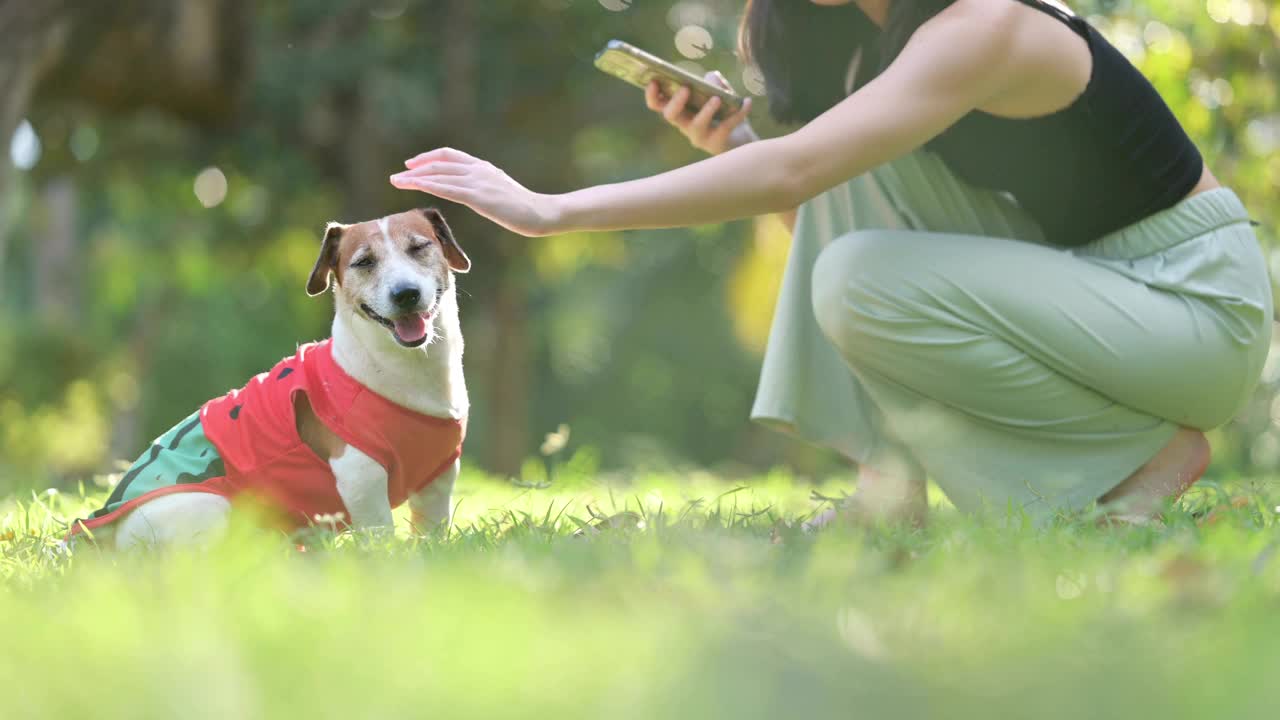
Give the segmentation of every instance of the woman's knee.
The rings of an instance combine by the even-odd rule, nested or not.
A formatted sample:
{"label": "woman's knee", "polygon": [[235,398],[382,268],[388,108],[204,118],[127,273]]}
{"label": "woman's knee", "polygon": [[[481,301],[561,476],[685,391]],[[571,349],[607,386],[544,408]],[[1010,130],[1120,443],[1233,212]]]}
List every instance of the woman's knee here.
{"label": "woman's knee", "polygon": [[885,281],[897,274],[903,260],[904,250],[899,231],[887,230],[860,230],[835,238],[821,253],[814,264],[811,285],[813,309],[818,323],[825,335],[834,340],[855,329],[860,313],[850,311],[860,305],[872,303],[882,287],[891,287],[894,283]]}

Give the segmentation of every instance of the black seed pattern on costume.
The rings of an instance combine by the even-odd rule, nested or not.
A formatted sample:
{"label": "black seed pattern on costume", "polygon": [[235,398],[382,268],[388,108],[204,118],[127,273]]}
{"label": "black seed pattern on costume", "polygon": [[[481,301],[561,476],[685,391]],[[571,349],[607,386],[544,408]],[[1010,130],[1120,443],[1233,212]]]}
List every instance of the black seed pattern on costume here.
{"label": "black seed pattern on costume", "polygon": [[200,425],[200,418],[197,416],[192,418],[188,424],[180,428],[175,435],[168,446],[170,450],[176,449],[184,436],[192,430]]}
{"label": "black seed pattern on costume", "polygon": [[213,478],[225,476],[226,474],[224,463],[220,457],[215,457],[201,474],[195,475],[188,473],[181,473],[176,480],[176,484],[186,484],[199,483]]}
{"label": "black seed pattern on costume", "polygon": [[149,450],[149,456],[146,461],[139,464],[125,475],[116,486],[103,507],[93,513],[92,517],[99,517],[110,512],[110,506],[123,501],[124,494],[130,483],[149,465],[157,459],[163,447],[158,444],[153,444]]}
{"label": "black seed pattern on costume", "polygon": [[235,405],[231,410],[229,414],[232,420],[237,420],[241,411],[242,405]]}
{"label": "black seed pattern on costume", "polygon": [[281,381],[293,372],[293,367],[286,367],[279,373],[276,379]]}

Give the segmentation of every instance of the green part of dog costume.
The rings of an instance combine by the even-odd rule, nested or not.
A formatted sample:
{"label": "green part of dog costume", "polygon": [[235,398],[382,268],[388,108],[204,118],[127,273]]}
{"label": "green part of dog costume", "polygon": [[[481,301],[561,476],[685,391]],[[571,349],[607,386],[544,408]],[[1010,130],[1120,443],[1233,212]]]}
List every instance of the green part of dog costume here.
{"label": "green part of dog costume", "polygon": [[146,453],[136,460],[120,480],[103,507],[92,514],[91,518],[103,517],[121,508],[124,504],[145,494],[171,486],[200,483],[226,475],[224,463],[216,448],[207,438],[197,411],[156,439]]}

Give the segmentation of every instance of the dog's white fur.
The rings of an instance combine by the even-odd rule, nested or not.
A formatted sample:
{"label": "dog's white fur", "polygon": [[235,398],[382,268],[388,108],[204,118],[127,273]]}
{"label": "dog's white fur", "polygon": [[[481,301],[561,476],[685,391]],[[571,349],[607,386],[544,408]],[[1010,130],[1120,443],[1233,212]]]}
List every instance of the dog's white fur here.
{"label": "dog's white fur", "polygon": [[[363,316],[356,304],[340,290],[335,292],[335,316],[332,327],[334,359],[345,372],[374,392],[412,410],[437,417],[465,418],[470,407],[462,365],[463,345],[452,273],[446,273],[447,287],[441,289],[436,278],[398,249],[389,229],[389,217],[376,221],[380,236],[366,241],[382,243],[378,275],[362,299],[384,318],[395,314],[389,298],[393,287],[406,282],[418,285],[424,298],[440,295],[428,327],[427,343],[415,349],[401,347],[387,329]],[[162,496],[143,504],[120,520],[114,530],[104,528],[98,532],[98,542],[121,550],[142,545],[188,546],[205,544],[222,536],[227,526],[230,504],[222,496],[192,492]],[[392,531],[393,522],[387,487],[387,470],[362,451],[348,445],[330,461],[339,493],[347,509],[351,525],[358,530]],[[414,524],[421,529],[437,526],[449,519],[452,490],[460,468],[460,459],[428,486],[408,499]],[[437,253],[438,262],[445,262],[442,254]]]}

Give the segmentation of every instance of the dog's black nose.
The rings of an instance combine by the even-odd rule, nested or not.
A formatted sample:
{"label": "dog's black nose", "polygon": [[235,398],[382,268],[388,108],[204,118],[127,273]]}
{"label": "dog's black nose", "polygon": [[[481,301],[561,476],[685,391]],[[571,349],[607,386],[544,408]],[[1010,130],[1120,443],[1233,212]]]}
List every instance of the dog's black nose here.
{"label": "dog's black nose", "polygon": [[420,299],[421,295],[419,288],[413,285],[403,284],[393,288],[390,295],[392,301],[399,309],[407,309],[416,306]]}

